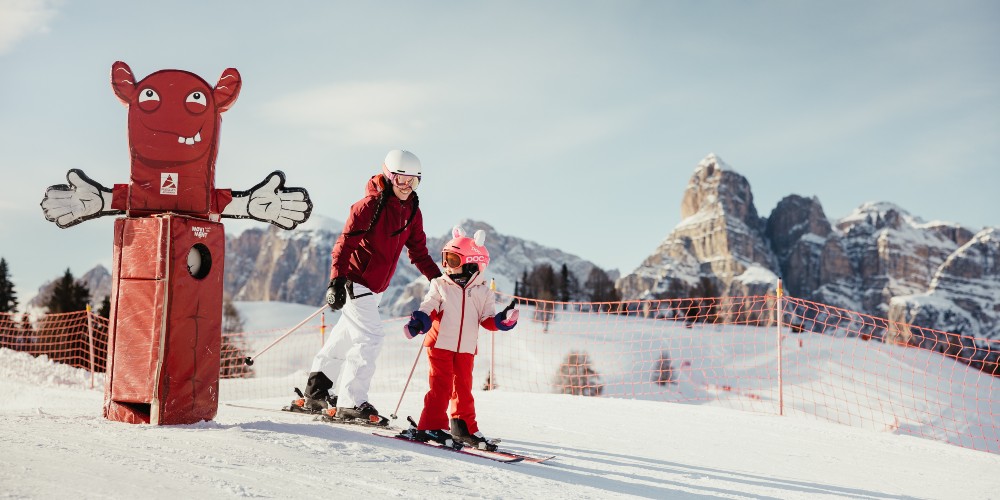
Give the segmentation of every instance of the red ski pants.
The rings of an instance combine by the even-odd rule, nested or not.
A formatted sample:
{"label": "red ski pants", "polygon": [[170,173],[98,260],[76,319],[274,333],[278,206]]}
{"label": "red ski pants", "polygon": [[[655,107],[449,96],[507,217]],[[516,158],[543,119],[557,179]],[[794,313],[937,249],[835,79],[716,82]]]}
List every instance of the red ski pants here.
{"label": "red ski pants", "polygon": [[474,354],[466,353],[457,353],[449,350],[427,347],[430,368],[429,373],[429,382],[430,388],[424,399],[424,406],[418,424],[418,430],[447,429],[451,428],[449,418],[459,418],[465,421],[470,433],[478,432],[478,425],[476,421],[475,404],[472,393]]}

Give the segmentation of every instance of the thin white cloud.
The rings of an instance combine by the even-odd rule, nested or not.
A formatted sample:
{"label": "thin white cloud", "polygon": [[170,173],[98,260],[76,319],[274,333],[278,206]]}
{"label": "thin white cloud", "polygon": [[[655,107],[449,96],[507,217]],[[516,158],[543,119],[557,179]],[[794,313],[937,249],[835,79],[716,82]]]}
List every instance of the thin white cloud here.
{"label": "thin white cloud", "polygon": [[283,96],[265,106],[265,113],[278,121],[309,129],[314,134],[328,139],[365,144],[382,144],[413,136],[426,128],[426,122],[421,118],[432,105],[428,100],[433,93],[419,85],[392,82],[338,84],[308,89]]}
{"label": "thin white cloud", "polygon": [[57,7],[61,2],[49,0],[0,0],[0,55],[10,52],[17,43],[23,39],[32,35],[48,33],[50,21],[57,15]]}

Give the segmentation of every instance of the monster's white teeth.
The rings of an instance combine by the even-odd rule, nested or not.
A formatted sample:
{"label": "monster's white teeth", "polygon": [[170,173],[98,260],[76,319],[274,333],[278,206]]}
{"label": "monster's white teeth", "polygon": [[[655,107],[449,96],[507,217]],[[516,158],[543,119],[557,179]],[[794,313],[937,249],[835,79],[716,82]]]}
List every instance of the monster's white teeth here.
{"label": "monster's white teeth", "polygon": [[193,138],[178,137],[178,142],[183,144],[192,145],[197,142],[201,142],[200,130]]}

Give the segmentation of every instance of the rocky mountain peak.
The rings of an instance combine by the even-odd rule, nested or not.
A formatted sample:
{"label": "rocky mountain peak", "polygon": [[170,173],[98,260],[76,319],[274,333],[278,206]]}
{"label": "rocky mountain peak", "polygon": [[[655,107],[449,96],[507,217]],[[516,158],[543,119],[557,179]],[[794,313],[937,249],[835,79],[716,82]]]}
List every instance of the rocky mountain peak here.
{"label": "rocky mountain peak", "polygon": [[707,278],[717,285],[720,296],[760,295],[773,288],[778,275],[782,277],[787,291],[796,297],[881,317],[889,317],[920,326],[999,337],[995,326],[1000,315],[1000,279],[995,279],[996,227],[976,234],[958,224],[938,221],[927,222],[890,202],[866,202],[844,218],[831,223],[817,198],[791,195],[781,200],[767,219],[758,218],[749,182],[713,153],[698,163],[686,188],[682,205],[682,220],[640,266],[617,282],[624,299],[634,299],[694,296],[699,278]]}
{"label": "rocky mountain peak", "polygon": [[657,298],[678,294],[686,296],[702,283],[702,278],[708,278],[716,290],[725,290],[727,295],[750,295],[767,290],[761,287],[760,276],[773,274],[777,261],[764,235],[766,222],[758,216],[749,183],[746,178],[734,171],[718,156],[711,154],[698,163],[688,183],[682,200],[681,213],[683,218],[656,250],[638,269],[618,282],[617,286],[625,298]]}

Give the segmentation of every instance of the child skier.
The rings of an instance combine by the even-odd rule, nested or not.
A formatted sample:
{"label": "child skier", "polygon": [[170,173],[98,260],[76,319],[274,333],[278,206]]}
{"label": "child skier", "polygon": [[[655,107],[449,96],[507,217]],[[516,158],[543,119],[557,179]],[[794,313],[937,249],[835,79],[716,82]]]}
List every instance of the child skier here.
{"label": "child skier", "polygon": [[472,392],[472,376],[480,325],[491,331],[508,331],[517,324],[518,312],[513,303],[499,313],[494,313],[495,292],[484,282],[483,273],[489,263],[489,254],[484,245],[485,232],[479,229],[472,238],[467,238],[461,227],[453,228],[453,239],[445,244],[442,251],[442,264],[444,275],[431,280],[429,289],[419,307],[404,327],[404,335],[410,339],[427,332],[424,342],[430,366],[429,382],[430,388],[424,399],[424,407],[416,428],[403,432],[408,437],[422,441],[432,440],[451,447],[455,441],[484,450],[495,450],[498,446],[485,438],[478,428]]}

